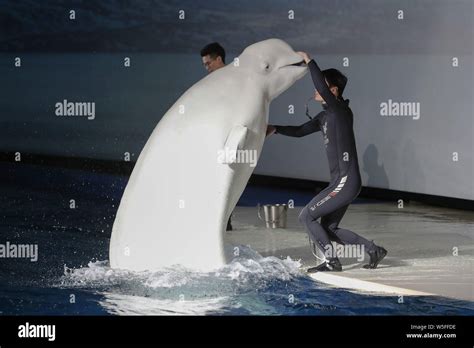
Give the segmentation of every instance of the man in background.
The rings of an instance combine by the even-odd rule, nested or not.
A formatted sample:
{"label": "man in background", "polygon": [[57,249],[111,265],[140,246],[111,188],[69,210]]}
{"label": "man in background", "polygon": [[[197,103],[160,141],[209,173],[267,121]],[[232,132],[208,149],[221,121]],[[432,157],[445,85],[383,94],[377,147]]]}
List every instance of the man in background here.
{"label": "man in background", "polygon": [[200,53],[202,58],[202,62],[206,70],[210,73],[216,70],[225,66],[225,50],[218,42],[214,42],[207,45],[202,49]]}

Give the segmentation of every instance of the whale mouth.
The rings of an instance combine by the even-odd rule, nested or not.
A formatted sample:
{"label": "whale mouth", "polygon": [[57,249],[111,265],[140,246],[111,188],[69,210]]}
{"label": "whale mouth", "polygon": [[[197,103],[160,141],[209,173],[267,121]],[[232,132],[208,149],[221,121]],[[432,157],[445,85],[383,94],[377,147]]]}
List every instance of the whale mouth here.
{"label": "whale mouth", "polygon": [[299,66],[301,67],[305,65],[304,60],[301,60],[301,61],[291,64],[288,65],[290,66]]}
{"label": "whale mouth", "polygon": [[297,67],[306,68],[306,64],[305,64],[304,60],[300,60],[302,61],[299,61],[295,63],[288,64],[280,67],[280,69],[284,68],[293,67]]}

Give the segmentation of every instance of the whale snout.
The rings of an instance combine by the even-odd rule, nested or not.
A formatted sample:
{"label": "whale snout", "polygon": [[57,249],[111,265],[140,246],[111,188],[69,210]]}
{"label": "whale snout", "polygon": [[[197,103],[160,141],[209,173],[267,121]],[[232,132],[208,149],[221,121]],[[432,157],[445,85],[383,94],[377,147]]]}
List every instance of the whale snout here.
{"label": "whale snout", "polygon": [[305,65],[304,60],[301,60],[301,61],[291,64],[288,65],[293,66],[305,67]]}
{"label": "whale snout", "polygon": [[291,72],[292,76],[294,74],[296,78],[297,79],[304,75],[307,71],[308,70],[307,66],[303,60],[287,64],[282,66],[278,68],[278,71],[285,71],[285,74]]}
{"label": "whale snout", "polygon": [[306,65],[303,59],[299,55],[295,54],[291,54],[290,57],[288,57],[282,61],[280,61],[280,63],[281,65],[277,68],[280,69],[288,67],[306,67]]}

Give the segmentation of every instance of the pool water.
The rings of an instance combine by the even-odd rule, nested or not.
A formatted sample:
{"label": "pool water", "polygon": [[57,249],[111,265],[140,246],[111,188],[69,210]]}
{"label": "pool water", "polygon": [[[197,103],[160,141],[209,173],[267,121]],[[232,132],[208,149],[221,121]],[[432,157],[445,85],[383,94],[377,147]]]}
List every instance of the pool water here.
{"label": "pool water", "polygon": [[0,243],[38,244],[38,260],[33,262],[26,258],[2,258],[0,270],[0,314],[7,315],[307,315],[474,315],[474,306],[472,302],[439,297],[407,296],[401,304],[397,296],[359,293],[331,287],[314,281],[301,271],[297,260],[263,257],[249,247],[241,246],[240,256],[224,267],[207,273],[198,272],[178,266],[153,272],[136,272],[111,269],[108,264],[108,248],[111,229],[120,198],[127,181],[127,176],[90,172],[76,169],[0,163],[2,178],[0,201],[1,207]]}

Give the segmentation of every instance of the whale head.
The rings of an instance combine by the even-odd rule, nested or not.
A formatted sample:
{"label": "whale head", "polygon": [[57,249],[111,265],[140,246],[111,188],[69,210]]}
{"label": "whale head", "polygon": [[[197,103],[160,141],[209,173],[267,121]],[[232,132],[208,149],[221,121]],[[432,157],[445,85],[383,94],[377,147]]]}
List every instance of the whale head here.
{"label": "whale head", "polygon": [[287,89],[297,80],[304,76],[307,71],[307,68],[301,56],[296,53],[287,43],[279,39],[268,39],[251,45],[246,48],[239,57],[239,67],[249,70],[255,74],[258,78],[256,82],[261,84],[268,99],[271,101]]}

